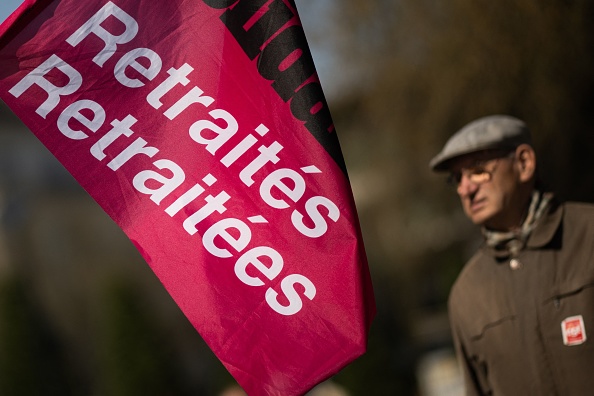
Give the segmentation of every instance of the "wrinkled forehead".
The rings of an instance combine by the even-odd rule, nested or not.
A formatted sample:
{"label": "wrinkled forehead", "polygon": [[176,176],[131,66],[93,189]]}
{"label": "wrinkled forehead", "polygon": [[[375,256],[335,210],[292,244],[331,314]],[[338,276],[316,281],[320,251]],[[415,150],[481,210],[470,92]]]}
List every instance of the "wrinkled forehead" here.
{"label": "wrinkled forehead", "polygon": [[484,150],[462,155],[451,160],[449,166],[449,172],[455,172],[459,171],[464,168],[470,168],[475,166],[480,165],[487,161],[504,157],[514,150],[509,149],[505,150],[501,149],[491,149],[487,150]]}

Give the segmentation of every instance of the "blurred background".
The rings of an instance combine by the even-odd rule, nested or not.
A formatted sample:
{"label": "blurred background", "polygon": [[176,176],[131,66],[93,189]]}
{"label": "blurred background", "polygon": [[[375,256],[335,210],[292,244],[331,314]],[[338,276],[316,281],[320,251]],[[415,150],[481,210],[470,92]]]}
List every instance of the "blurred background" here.
{"label": "blurred background", "polygon": [[[454,192],[445,183],[444,178],[430,172],[427,164],[453,132],[475,118],[492,114],[510,114],[526,120],[532,129],[542,177],[561,199],[594,201],[594,24],[594,2],[587,0],[449,0],[296,0],[297,5],[342,145],[358,209],[379,311],[371,330],[367,353],[310,394],[314,395],[352,395],[461,396],[459,373],[452,350],[446,310],[448,292],[462,266],[480,242],[478,230],[464,217]],[[14,115],[0,102],[0,395],[238,395],[234,382],[181,313],[127,238]],[[19,0],[1,0],[2,19]]]}

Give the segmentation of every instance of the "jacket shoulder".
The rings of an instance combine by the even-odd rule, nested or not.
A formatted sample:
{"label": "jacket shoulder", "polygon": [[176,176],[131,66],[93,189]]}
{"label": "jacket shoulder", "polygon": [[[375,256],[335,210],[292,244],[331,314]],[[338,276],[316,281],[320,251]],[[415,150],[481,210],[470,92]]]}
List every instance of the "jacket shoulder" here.
{"label": "jacket shoulder", "polygon": [[563,222],[564,226],[567,231],[573,230],[577,232],[583,231],[594,232],[594,204],[579,202],[568,202],[564,204],[563,213]]}
{"label": "jacket shoulder", "polygon": [[466,263],[452,286],[449,297],[449,304],[456,304],[461,300],[465,300],[474,288],[480,287],[488,276],[489,265],[485,265],[485,261],[493,259],[483,253],[482,249],[479,249]]}
{"label": "jacket shoulder", "polygon": [[594,204],[590,203],[582,202],[567,202],[563,204],[566,215],[590,216],[594,216]]}

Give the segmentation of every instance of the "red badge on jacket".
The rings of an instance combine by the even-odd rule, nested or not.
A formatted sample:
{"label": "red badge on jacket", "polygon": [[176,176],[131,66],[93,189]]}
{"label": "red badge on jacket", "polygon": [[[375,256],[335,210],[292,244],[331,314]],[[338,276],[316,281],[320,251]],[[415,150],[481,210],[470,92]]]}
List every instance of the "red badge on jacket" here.
{"label": "red badge on jacket", "polygon": [[570,346],[579,345],[585,342],[587,338],[583,319],[582,315],[575,316],[569,317],[562,321],[561,325],[562,329],[563,340],[565,345]]}

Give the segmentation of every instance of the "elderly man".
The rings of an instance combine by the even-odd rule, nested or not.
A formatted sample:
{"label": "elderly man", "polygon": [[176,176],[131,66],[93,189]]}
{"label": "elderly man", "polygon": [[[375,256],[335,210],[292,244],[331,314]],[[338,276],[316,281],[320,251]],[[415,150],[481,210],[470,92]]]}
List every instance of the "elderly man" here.
{"label": "elderly man", "polygon": [[521,120],[507,116],[489,116],[470,123],[450,138],[442,150],[429,164],[434,171],[447,173],[460,198],[464,212],[474,224],[481,226],[485,242],[466,265],[453,286],[449,300],[449,314],[455,347],[464,372],[467,395],[594,395],[594,339],[588,340],[588,332],[594,337],[594,206],[577,203],[558,203],[551,194],[541,190],[536,174],[536,156],[531,144],[529,130]]}

